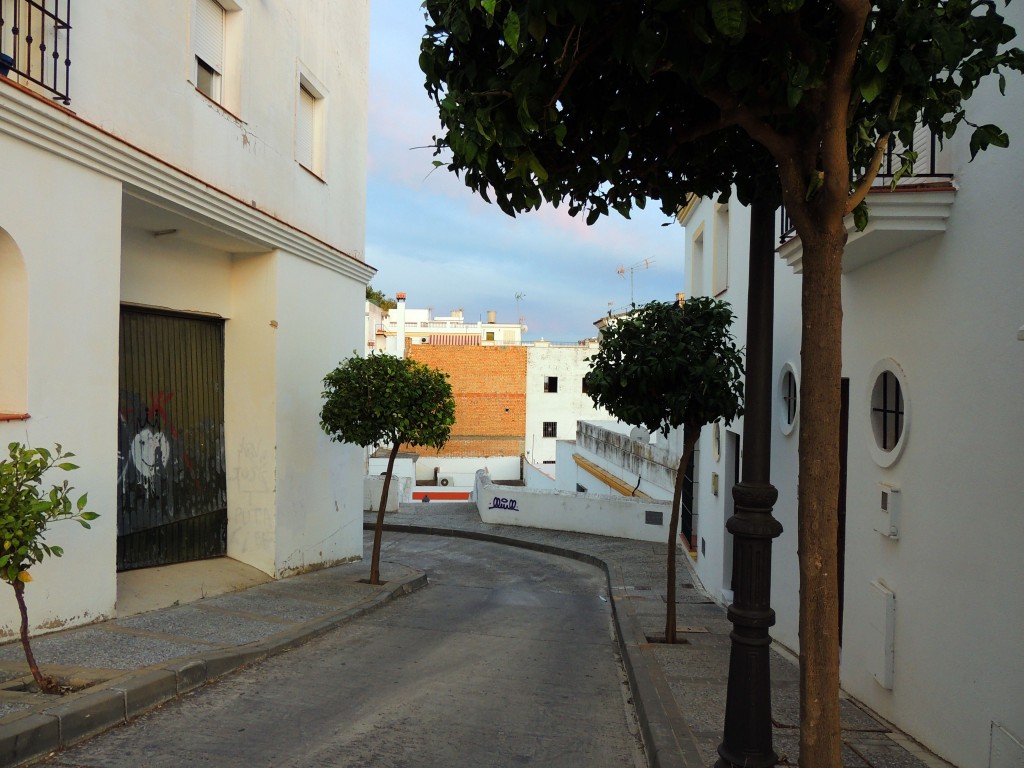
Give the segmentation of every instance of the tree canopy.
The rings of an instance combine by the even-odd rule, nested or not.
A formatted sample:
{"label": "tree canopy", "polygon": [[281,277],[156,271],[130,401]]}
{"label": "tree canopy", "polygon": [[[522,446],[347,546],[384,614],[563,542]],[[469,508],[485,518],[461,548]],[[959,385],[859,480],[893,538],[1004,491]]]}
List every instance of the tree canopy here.
{"label": "tree canopy", "polygon": [[[812,199],[823,184],[836,184],[851,210],[861,204],[890,133],[910,147],[915,126],[921,122],[948,139],[966,120],[965,103],[984,77],[1003,68],[1022,69],[1022,51],[1004,47],[1015,36],[992,2],[969,0],[897,0],[825,2],[821,0],[611,0],[594,4],[585,0],[426,0],[428,23],[419,58],[429,95],[436,101],[445,132],[434,140],[452,152],[447,168],[462,175],[467,186],[512,214],[538,207],[543,200],[568,203],[571,214],[585,211],[590,222],[614,209],[623,214],[656,198],[669,215],[692,193],[705,197],[737,190],[740,201],[781,201],[779,178],[791,189],[786,203]],[[1007,134],[994,125],[973,126],[972,151],[1008,144]],[[841,120],[840,144],[828,128]]]}
{"label": "tree canopy", "polygon": [[666,434],[673,428],[687,426],[696,429],[720,419],[731,421],[743,413],[742,355],[731,336],[733,314],[728,304],[708,297],[694,297],[682,303],[651,302],[610,320],[602,334],[598,352],[590,358],[592,367],[585,377],[587,390],[594,402],[622,421]]}
{"label": "tree canopy", "polygon": [[354,355],[324,377],[323,405],[321,413],[321,427],[336,441],[353,443],[365,447],[379,444],[442,447],[449,438],[455,410],[451,387],[444,373],[411,359],[375,353],[364,358]]}

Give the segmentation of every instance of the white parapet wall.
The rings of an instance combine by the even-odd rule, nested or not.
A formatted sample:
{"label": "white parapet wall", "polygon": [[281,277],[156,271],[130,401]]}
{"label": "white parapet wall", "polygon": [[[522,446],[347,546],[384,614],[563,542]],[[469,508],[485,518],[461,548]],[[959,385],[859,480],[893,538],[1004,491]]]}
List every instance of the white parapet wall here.
{"label": "white parapet wall", "polygon": [[475,498],[481,519],[489,523],[568,531],[645,541],[662,542],[667,539],[671,502],[546,490],[493,484],[487,472],[481,471],[476,474]]}
{"label": "white parapet wall", "polygon": [[[398,511],[400,503],[411,502],[413,482],[411,478],[405,477],[393,476],[389,489],[385,508],[385,512],[394,512]],[[374,511],[378,510],[383,489],[384,477],[380,475],[372,475],[364,478],[364,498],[363,507],[364,511]]]}

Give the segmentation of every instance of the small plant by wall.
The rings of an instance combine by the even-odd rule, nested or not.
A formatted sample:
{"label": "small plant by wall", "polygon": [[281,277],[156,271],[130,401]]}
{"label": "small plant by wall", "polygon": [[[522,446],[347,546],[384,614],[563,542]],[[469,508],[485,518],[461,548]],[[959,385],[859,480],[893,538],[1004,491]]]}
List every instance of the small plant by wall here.
{"label": "small plant by wall", "polygon": [[71,497],[72,486],[65,480],[46,489],[43,484],[43,476],[52,469],[71,471],[79,467],[67,460],[74,456],[57,444],[53,452],[44,448],[32,449],[14,441],[8,445],[8,457],[0,462],[0,579],[9,584],[14,591],[21,618],[20,637],[29,667],[41,692],[57,694],[60,690],[58,679],[40,672],[30,646],[28,616],[24,593],[26,584],[32,581],[30,568],[48,556],[61,557],[64,551],[60,546],[47,544],[45,538],[49,525],[59,520],[74,520],[85,528],[90,528],[90,522],[98,517],[97,513],[86,510],[88,494],[83,494],[73,503]]}

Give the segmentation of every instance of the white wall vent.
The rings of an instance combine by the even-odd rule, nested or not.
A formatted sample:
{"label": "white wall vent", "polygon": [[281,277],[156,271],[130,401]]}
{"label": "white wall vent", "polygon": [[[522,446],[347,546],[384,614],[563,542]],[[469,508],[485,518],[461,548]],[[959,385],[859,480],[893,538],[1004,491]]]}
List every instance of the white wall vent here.
{"label": "white wall vent", "polygon": [[878,580],[871,582],[870,612],[869,625],[871,636],[867,660],[867,667],[875,679],[883,688],[891,690],[893,686],[894,670],[895,594]]}

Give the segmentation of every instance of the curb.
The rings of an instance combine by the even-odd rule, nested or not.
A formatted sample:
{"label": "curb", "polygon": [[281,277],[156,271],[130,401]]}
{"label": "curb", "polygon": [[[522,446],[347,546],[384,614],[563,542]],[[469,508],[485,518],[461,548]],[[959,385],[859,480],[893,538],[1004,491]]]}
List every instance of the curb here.
{"label": "curb", "polygon": [[0,726],[0,766],[19,766],[66,748],[113,727],[123,724],[143,713],[207,684],[246,665],[278,655],[308,642],[333,629],[382,607],[395,599],[427,586],[426,573],[418,573],[390,582],[389,588],[353,607],[343,609],[308,623],[289,628],[273,636],[234,648],[217,649],[179,658],[134,671],[81,692],[26,711],[22,717]]}
{"label": "curb", "polygon": [[[587,553],[547,544],[482,532],[433,526],[385,523],[383,529],[391,532],[442,536],[489,542],[563,557],[592,565],[604,571],[608,584],[614,627],[642,734],[649,768],[701,768],[703,763],[696,741],[656,663],[648,660],[647,639],[629,602],[620,600],[617,596],[626,582],[618,564]],[[364,530],[374,530],[375,523],[364,521]]]}

